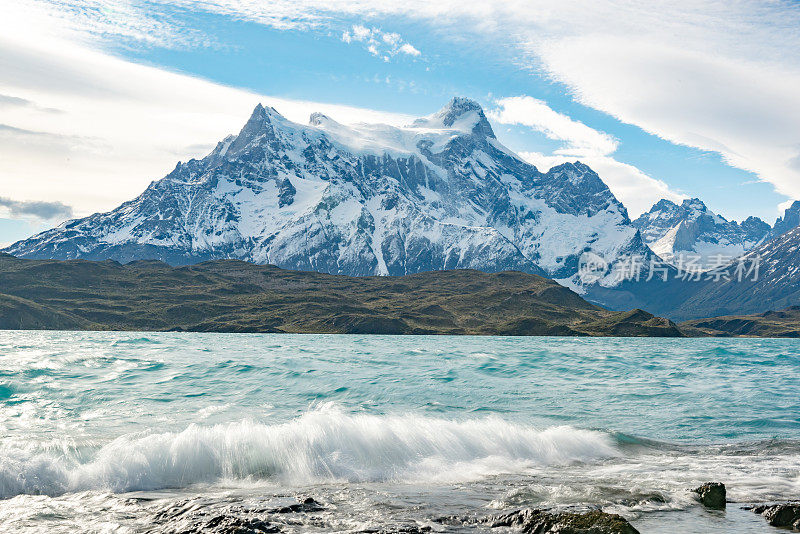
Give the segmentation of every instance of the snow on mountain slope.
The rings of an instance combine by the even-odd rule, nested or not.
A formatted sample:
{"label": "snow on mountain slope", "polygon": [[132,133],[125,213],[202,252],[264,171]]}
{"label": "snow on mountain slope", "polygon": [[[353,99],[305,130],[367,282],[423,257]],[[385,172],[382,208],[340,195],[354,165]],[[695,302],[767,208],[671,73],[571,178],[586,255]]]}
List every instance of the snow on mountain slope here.
{"label": "snow on mountain slope", "polygon": [[700,318],[729,315],[740,315],[766,312],[770,310],[782,310],[788,307],[797,305],[800,300],[800,227],[795,226],[779,236],[764,243],[750,251],[736,262],[745,276],[736,276],[736,269],[728,269],[732,276],[721,277],[719,280],[706,282],[684,300],[673,310],[669,310],[670,315],[679,319]]}
{"label": "snow on mountain slope", "polygon": [[592,169],[578,162],[563,164],[543,174],[499,143],[479,104],[457,97],[441,110],[404,128],[372,124],[344,125],[315,112],[306,126],[290,122],[272,108],[257,107],[238,135],[226,138],[205,158],[178,164],[166,177],[151,184],[140,196],[109,212],[71,221],[12,245],[4,251],[23,258],[112,259],[123,262],[146,258],[184,264],[219,258],[235,258],[289,268],[355,275],[397,275],[429,270],[472,268],[486,271],[515,270],[544,274],[580,291],[587,285],[578,272],[581,257],[589,251],[611,262],[610,268],[592,281],[608,287],[618,283],[614,262],[625,255],[651,256],[621,204]]}
{"label": "snow on mountain slope", "polygon": [[705,269],[718,267],[743,254],[764,241],[770,232],[770,225],[755,217],[750,217],[740,224],[734,221],[729,221],[709,210],[701,200],[695,198],[684,200],[682,204],[678,205],[668,200],[662,200],[655,204],[649,211],[633,221],[633,225],[639,229],[644,240],[656,254],[668,262],[687,264],[693,258],[697,258],[698,264]]}

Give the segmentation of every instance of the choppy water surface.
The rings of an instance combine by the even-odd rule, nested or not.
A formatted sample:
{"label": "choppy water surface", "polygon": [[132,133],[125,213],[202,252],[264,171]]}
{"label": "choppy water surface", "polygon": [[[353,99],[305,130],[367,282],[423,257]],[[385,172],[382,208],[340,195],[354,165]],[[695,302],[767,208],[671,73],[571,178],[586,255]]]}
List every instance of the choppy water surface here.
{"label": "choppy water surface", "polygon": [[0,332],[0,529],[35,532],[156,532],[221,531],[233,525],[278,532],[482,531],[480,524],[440,521],[443,516],[478,518],[517,507],[597,507],[626,515],[642,533],[772,532],[762,519],[731,504],[723,514],[703,511],[686,490],[711,479],[727,483],[729,498],[741,503],[800,499],[800,342],[791,340],[710,340],[257,335],[136,333]]}

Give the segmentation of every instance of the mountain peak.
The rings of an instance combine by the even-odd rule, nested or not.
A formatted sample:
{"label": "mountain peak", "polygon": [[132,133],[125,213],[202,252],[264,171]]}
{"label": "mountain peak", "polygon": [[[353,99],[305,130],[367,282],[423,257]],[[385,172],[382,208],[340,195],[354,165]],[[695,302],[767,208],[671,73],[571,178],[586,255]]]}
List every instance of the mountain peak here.
{"label": "mountain peak", "polygon": [[759,219],[751,217],[741,224],[726,219],[710,210],[703,201],[697,198],[686,198],[679,205],[672,201],[663,199],[656,203],[649,212],[643,214],[632,223],[640,230],[643,239],[654,252],[668,261],[683,253],[689,253],[699,260],[699,267],[706,268],[712,266],[715,257],[723,256],[730,258],[740,256],[759,244],[765,239],[770,229],[768,225]]}
{"label": "mountain peak", "polygon": [[469,98],[457,96],[453,98],[441,109],[433,115],[415,121],[413,126],[448,128],[467,131],[470,133],[495,139],[495,135],[479,103]]}
{"label": "mountain peak", "polygon": [[651,213],[665,211],[673,211],[678,209],[679,207],[676,203],[668,199],[662,199],[653,205],[648,213]]}
{"label": "mountain peak", "polygon": [[794,201],[789,208],[786,209],[783,217],[779,217],[776,221],[772,233],[773,237],[779,236],[800,225],[800,201]]}
{"label": "mountain peak", "polygon": [[581,173],[587,173],[596,174],[589,166],[585,164],[578,160],[572,162],[565,162],[555,166],[551,169],[562,170],[575,170]]}
{"label": "mountain peak", "polygon": [[309,118],[309,125],[317,126],[327,122],[330,122],[332,119],[326,115],[320,112],[312,112]]}
{"label": "mountain peak", "polygon": [[282,118],[282,116],[275,108],[268,106],[264,106],[259,102],[255,107],[248,121],[249,122],[256,120],[268,119],[271,117],[278,117]]}
{"label": "mountain peak", "polygon": [[688,199],[684,199],[682,203],[682,207],[689,209],[694,209],[700,211],[704,212],[709,210],[708,209],[704,202],[698,198],[690,198]]}
{"label": "mountain peak", "polygon": [[275,137],[276,125],[283,124],[288,122],[278,111],[271,107],[262,105],[260,102],[254,109],[250,117],[234,140],[226,145],[225,154],[235,154],[246,147],[255,140],[266,136],[270,138]]}
{"label": "mountain peak", "polygon": [[795,200],[785,211],[785,216],[784,218],[791,215],[796,213],[800,213],[800,201]]}
{"label": "mountain peak", "polygon": [[439,111],[439,114],[456,117],[472,111],[476,111],[483,112],[482,108],[477,101],[465,97],[455,96]]}

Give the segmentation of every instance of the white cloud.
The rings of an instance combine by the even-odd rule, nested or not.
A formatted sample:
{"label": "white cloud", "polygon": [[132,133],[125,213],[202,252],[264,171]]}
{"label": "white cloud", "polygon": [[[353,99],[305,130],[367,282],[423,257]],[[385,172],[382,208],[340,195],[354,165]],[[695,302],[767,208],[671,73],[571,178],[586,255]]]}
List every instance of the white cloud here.
{"label": "white cloud", "polygon": [[420,56],[421,52],[409,43],[406,43],[399,47],[399,51],[405,54],[416,56]]}
{"label": "white cloud", "polygon": [[387,44],[394,47],[400,44],[401,40],[400,34],[396,33],[384,33],[382,36],[382,40]]}
{"label": "white cloud", "polygon": [[358,24],[352,26],[350,30],[343,33],[342,37],[342,41],[348,43],[363,43],[367,51],[374,56],[379,57],[388,62],[393,57],[399,53],[405,54],[417,57],[422,53],[410,43],[404,42],[400,34],[393,32],[385,32],[378,28],[369,28],[363,25]]}
{"label": "white cloud", "polygon": [[362,25],[354,25],[352,29],[353,39],[360,42],[371,40],[373,35],[373,30],[370,29]]}
{"label": "white cloud", "polygon": [[741,58],[730,58],[670,45],[655,44],[646,40],[634,42],[630,39],[586,36],[566,39],[541,49],[542,60],[555,78],[571,87],[579,101],[671,142],[720,153],[729,165],[755,173],[762,180],[772,183],[778,192],[800,199],[800,168],[792,165],[792,158],[800,157],[800,70]]}
{"label": "white cloud", "polygon": [[551,155],[534,152],[524,152],[520,155],[544,172],[553,166],[578,159],[590,166],[606,183],[615,195],[628,209],[630,214],[634,217],[647,210],[660,199],[681,200],[683,195],[670,190],[667,184],[651,177],[634,166],[618,161],[610,156],[617,150],[618,141],[607,133],[599,131],[552,109],[543,101],[527,96],[501,98],[497,102],[498,108],[489,112],[489,116],[498,123],[522,125],[529,127],[543,134],[550,139],[565,143]]}
{"label": "white cloud", "polygon": [[494,120],[504,124],[518,124],[528,126],[546,135],[549,139],[565,141],[568,145],[560,152],[565,155],[606,155],[616,151],[618,144],[617,140],[608,134],[601,132],[552,109],[543,101],[527,96],[501,98],[497,103],[499,108],[489,113]]}

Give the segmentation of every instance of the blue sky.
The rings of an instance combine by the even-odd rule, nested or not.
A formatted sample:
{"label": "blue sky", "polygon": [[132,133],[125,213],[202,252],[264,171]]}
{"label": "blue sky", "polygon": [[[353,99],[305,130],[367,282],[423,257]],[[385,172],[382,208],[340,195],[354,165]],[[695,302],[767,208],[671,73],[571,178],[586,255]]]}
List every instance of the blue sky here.
{"label": "blue sky", "polygon": [[[388,122],[433,113],[454,95],[473,97],[486,108],[500,140],[541,167],[579,158],[594,168],[635,216],[659,198],[699,197],[720,215],[739,220],[753,214],[773,223],[781,204],[800,195],[800,86],[800,69],[792,47],[797,43],[800,14],[797,3],[744,3],[729,11],[714,3],[675,5],[681,14],[663,33],[644,31],[654,15],[644,6],[627,14],[628,23],[617,22],[618,14],[587,4],[578,12],[554,10],[551,3],[506,2],[484,12],[454,3],[446,13],[412,1],[404,8],[378,2],[259,3],[231,0],[163,3],[158,1],[109,2],[25,0],[6,13],[5,66],[0,77],[0,178],[6,177],[0,198],[17,202],[17,209],[0,211],[0,243],[19,239],[61,221],[37,215],[36,209],[19,209],[20,202],[61,202],[77,216],[113,208],[168,172],[178,159],[202,156],[224,133],[233,132],[247,119],[247,110],[263,99],[294,120],[313,107],[339,105],[325,111],[338,120],[360,120],[367,111]],[[38,79],[26,65],[52,51],[52,65],[44,66],[48,80]],[[733,26],[751,41],[748,50],[727,36]],[[12,31],[15,18],[34,31],[32,36]],[[783,49],[774,44],[774,31],[784,31]],[[739,84],[743,71],[753,78]]]}

